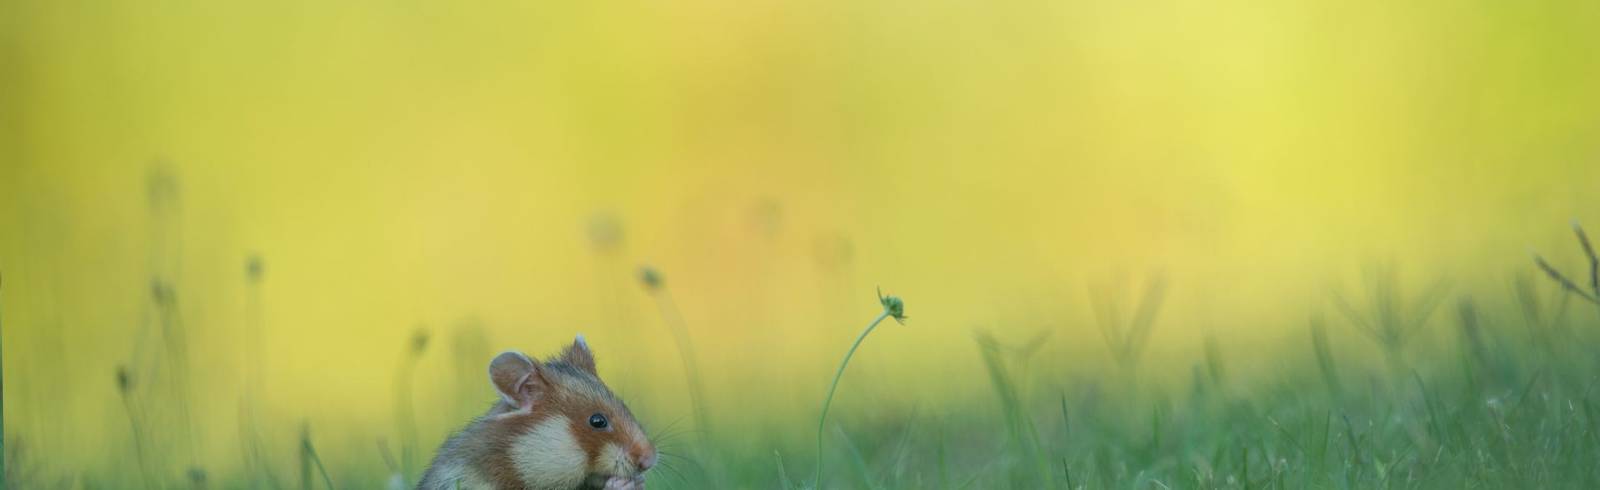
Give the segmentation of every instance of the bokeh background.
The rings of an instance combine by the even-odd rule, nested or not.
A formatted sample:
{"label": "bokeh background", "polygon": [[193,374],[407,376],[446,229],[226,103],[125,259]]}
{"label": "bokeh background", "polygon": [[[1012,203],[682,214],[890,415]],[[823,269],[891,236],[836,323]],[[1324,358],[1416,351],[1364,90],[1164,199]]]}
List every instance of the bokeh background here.
{"label": "bokeh background", "polygon": [[766,454],[774,440],[804,448],[829,377],[850,339],[878,310],[875,288],[906,298],[910,321],[874,333],[846,377],[835,410],[849,421],[968,402],[990,393],[972,337],[976,328],[1015,344],[1042,337],[1047,382],[1066,387],[1101,376],[1110,366],[1089,306],[1089,285],[1165,276],[1170,292],[1150,345],[1150,379],[1186,379],[1206,337],[1226,339],[1239,376],[1271,378],[1275,352],[1336,289],[1356,287],[1362,267],[1388,263],[1413,285],[1444,276],[1455,290],[1503,292],[1534,249],[1576,268],[1567,221],[1600,222],[1600,2],[1475,2],[1448,1],[864,2],[93,2],[0,1],[0,275],[6,437],[61,474],[125,469],[136,442],[129,409],[158,425],[160,470],[175,475],[194,465],[221,476],[249,465],[240,435],[254,430],[287,476],[302,425],[309,425],[329,466],[383,475],[378,439],[400,453],[396,393],[418,335],[426,336],[410,385],[421,455],[493,398],[480,369],[500,349],[544,355],[583,332],[598,352],[602,375],[656,426],[691,418],[682,369],[667,324],[636,274],[643,264],[658,269],[696,347],[718,432],[733,446]]}

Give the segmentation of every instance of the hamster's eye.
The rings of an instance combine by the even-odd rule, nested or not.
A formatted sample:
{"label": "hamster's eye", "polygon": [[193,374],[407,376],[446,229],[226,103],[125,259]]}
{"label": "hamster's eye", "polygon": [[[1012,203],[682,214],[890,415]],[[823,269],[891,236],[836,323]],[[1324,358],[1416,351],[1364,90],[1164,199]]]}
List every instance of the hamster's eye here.
{"label": "hamster's eye", "polygon": [[595,413],[590,417],[588,422],[590,426],[596,429],[604,429],[608,427],[609,423],[606,417],[600,413]]}

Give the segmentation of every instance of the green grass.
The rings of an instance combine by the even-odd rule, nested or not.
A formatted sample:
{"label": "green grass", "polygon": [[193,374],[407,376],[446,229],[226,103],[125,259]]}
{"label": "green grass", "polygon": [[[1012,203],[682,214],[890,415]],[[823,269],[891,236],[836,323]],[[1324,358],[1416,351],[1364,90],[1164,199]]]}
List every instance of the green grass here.
{"label": "green grass", "polygon": [[300,460],[301,488],[309,490],[314,488],[313,479],[313,467],[316,471],[316,475],[320,476],[320,482],[328,489],[336,489],[328,472],[316,449],[311,437],[309,422],[302,425],[300,436]]}
{"label": "green grass", "polygon": [[[1431,315],[1441,293],[1430,293],[1412,307],[1384,306],[1374,310],[1395,320],[1389,335],[1354,320],[1333,330],[1320,316],[1313,316],[1310,337],[1280,346],[1281,373],[1245,377],[1255,380],[1240,390],[1192,390],[1187,396],[1158,384],[1145,389],[1094,382],[1081,389],[1060,389],[1063,380],[1045,378],[1021,386],[1026,354],[1005,347],[989,333],[978,334],[981,368],[988,373],[994,392],[970,404],[946,407],[950,414],[941,424],[902,427],[839,423],[854,444],[826,457],[832,466],[871,477],[826,479],[829,488],[1590,488],[1600,483],[1600,405],[1600,363],[1591,355],[1600,345],[1600,315],[1574,320],[1557,343],[1522,334],[1521,309],[1511,296],[1494,301],[1458,297],[1452,329],[1443,316]],[[1197,384],[1222,385],[1225,344],[1209,336],[1202,346],[1206,363],[1195,370]],[[1375,339],[1381,364],[1341,362],[1335,357],[1373,358],[1365,352],[1337,354],[1331,336]],[[765,464],[751,461],[731,466],[744,471],[730,480],[759,485],[779,480],[749,466]],[[908,430],[916,448],[909,457],[886,450]],[[1421,345],[1403,343],[1429,329],[1438,338],[1456,337],[1455,342]],[[1121,369],[1132,366],[1120,341],[1107,344]],[[1387,288],[1373,297],[1394,306],[1397,294]]]}
{"label": "green grass", "polygon": [[[975,356],[950,355],[989,387],[937,405],[893,400],[861,404],[860,395],[884,388],[868,375],[841,381],[856,348],[882,319],[903,317],[903,302],[881,297],[883,309],[846,353],[825,398],[818,400],[815,441],[803,416],[748,414],[771,422],[763,432],[724,431],[678,441],[665,425],[656,435],[666,462],[650,476],[651,488],[805,488],[991,488],[1273,489],[1278,488],[1600,488],[1600,379],[1600,314],[1564,299],[1577,296],[1577,281],[1527,281],[1524,277],[1500,293],[1407,301],[1392,285],[1366,292],[1374,307],[1344,318],[1310,315],[1309,332],[1294,324],[1282,328],[1295,333],[1265,348],[1248,348],[1214,332],[1194,341],[1200,361],[1175,370],[1192,374],[1191,380],[1158,377],[1156,356],[1139,356],[1161,292],[1147,292],[1135,322],[1123,322],[1107,346],[1105,376],[1046,354],[1073,337],[1047,329],[1016,343],[1006,341],[1017,329],[979,331],[974,337]],[[272,455],[272,467],[300,469],[296,476],[188,470],[170,448],[152,448],[152,420],[145,416],[137,374],[125,369],[108,389],[121,389],[130,433],[120,474],[88,474],[26,458],[18,443],[6,445],[8,488],[284,488],[289,481],[301,487],[380,488],[394,478],[415,478],[420,469],[406,466],[427,459],[435,441],[413,441],[415,428],[398,426],[400,457],[377,449],[361,455],[338,454],[327,467],[304,426],[295,452]],[[428,337],[420,331],[407,347],[395,388],[401,424],[412,424],[408,366],[424,353]],[[1148,376],[1139,385],[1121,374],[1137,368]],[[1189,327],[1183,318],[1167,318],[1171,331]],[[840,384],[850,387],[840,397],[853,403],[832,404]],[[1267,358],[1267,364],[1247,362],[1246,350]],[[323,426],[320,433],[342,438],[339,428]],[[705,464],[705,454],[717,454],[716,464]],[[652,408],[634,407],[647,418]]]}

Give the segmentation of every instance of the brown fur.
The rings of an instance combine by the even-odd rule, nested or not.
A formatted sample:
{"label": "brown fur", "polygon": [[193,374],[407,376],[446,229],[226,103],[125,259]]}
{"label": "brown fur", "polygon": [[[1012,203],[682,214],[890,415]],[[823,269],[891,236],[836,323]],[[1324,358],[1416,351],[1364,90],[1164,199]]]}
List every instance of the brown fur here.
{"label": "brown fur", "polygon": [[[452,465],[463,467],[492,487],[501,490],[521,490],[529,488],[513,461],[512,448],[518,437],[530,432],[540,423],[552,417],[564,417],[579,448],[586,457],[585,479],[580,488],[599,487],[605,477],[596,477],[603,449],[611,443],[636,459],[638,454],[654,454],[654,450],[626,405],[609,390],[597,375],[593,355],[580,340],[567,348],[556,360],[543,363],[535,362],[531,375],[519,377],[491,365],[491,380],[503,393],[510,392],[518,403],[514,405],[507,400],[499,400],[489,410],[446,441],[420,483],[420,489],[451,488],[440,472]],[[603,413],[610,421],[610,430],[597,430],[589,426],[588,420],[593,413]]]}

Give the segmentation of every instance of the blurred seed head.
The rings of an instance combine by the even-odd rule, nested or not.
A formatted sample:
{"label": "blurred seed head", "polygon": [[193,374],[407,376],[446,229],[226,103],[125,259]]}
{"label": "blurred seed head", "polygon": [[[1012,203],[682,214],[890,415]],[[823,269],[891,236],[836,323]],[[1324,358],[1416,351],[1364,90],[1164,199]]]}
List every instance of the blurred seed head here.
{"label": "blurred seed head", "polygon": [[116,368],[115,377],[119,393],[125,395],[131,392],[133,382],[131,374],[126,366],[120,365]]}
{"label": "blurred seed head", "polygon": [[752,209],[750,216],[750,222],[753,229],[759,234],[769,239],[775,239],[783,229],[783,211],[781,203],[777,199],[768,197],[759,200]]}
{"label": "blurred seed head", "polygon": [[880,303],[886,312],[899,323],[903,324],[907,317],[904,315],[904,303],[902,299],[896,296],[891,295],[885,296],[879,288],[878,295]]}
{"label": "blurred seed head", "polygon": [[248,280],[253,283],[258,283],[262,280],[264,272],[264,264],[262,258],[257,254],[251,254],[247,259],[245,268]]}
{"label": "blurred seed head", "polygon": [[151,212],[155,214],[165,214],[176,210],[179,206],[180,187],[178,178],[167,163],[157,161],[147,174],[146,183],[147,203]]}
{"label": "blurred seed head", "polygon": [[162,280],[153,278],[150,284],[152,301],[158,305],[166,305],[173,301],[174,294],[171,285]]}
{"label": "blurred seed head", "polygon": [[659,290],[663,284],[663,279],[658,270],[650,266],[640,266],[639,273],[640,281],[649,292],[654,292]]}
{"label": "blurred seed head", "polygon": [[624,238],[622,226],[619,219],[613,214],[608,212],[600,212],[592,216],[587,225],[587,234],[591,247],[596,253],[608,255],[618,253],[622,247]]}
{"label": "blurred seed head", "polygon": [[204,469],[196,466],[197,467],[190,467],[187,472],[187,475],[193,488],[205,488],[207,480],[207,474]]}
{"label": "blurred seed head", "polygon": [[426,349],[430,339],[430,335],[426,328],[419,328],[414,331],[411,341],[412,351],[413,355],[420,356]]}
{"label": "blurred seed head", "polygon": [[853,244],[844,233],[824,233],[818,235],[814,241],[813,246],[814,261],[824,270],[838,270],[848,266],[853,258],[854,251]]}

